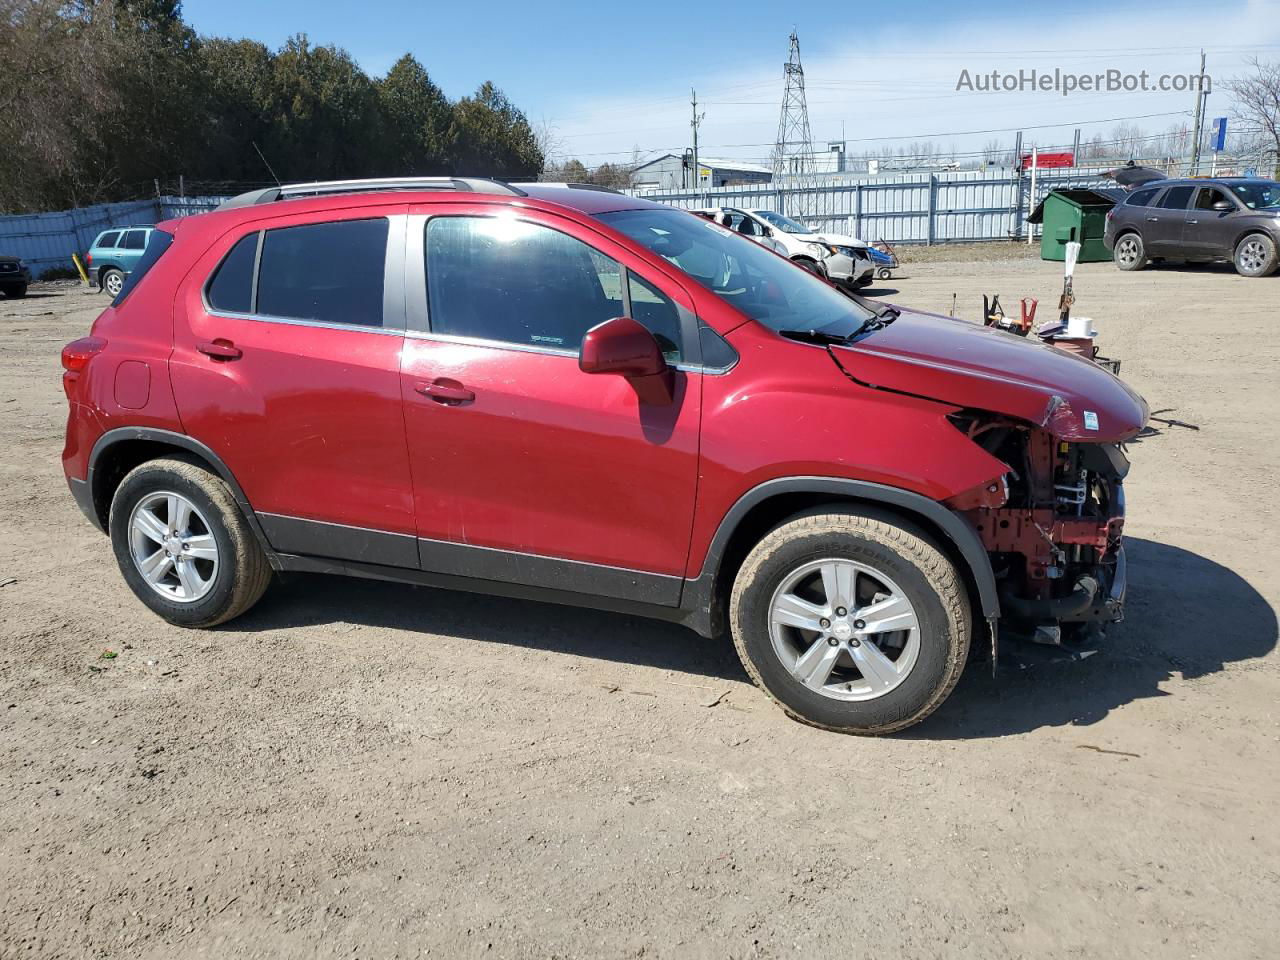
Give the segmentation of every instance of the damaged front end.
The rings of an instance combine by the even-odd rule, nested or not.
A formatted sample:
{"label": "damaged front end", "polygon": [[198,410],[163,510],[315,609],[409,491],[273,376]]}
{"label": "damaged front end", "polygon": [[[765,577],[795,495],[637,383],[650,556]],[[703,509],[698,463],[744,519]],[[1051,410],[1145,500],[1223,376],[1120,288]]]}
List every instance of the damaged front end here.
{"label": "damaged front end", "polygon": [[1119,443],[1065,441],[1045,428],[1014,420],[967,412],[951,415],[951,422],[1009,469],[1001,478],[951,499],[947,504],[967,517],[988,551],[999,587],[1001,606],[1001,636],[1057,645],[1086,639],[1102,625],[1122,619],[1126,585],[1125,559],[1122,538],[1125,513],[1123,483],[1130,465]]}

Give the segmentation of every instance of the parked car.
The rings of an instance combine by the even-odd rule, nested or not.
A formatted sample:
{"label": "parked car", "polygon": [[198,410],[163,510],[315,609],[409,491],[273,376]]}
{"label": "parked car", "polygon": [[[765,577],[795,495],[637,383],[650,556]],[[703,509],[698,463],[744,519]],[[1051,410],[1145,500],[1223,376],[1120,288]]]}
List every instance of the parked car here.
{"label": "parked car", "polygon": [[262,596],[274,570],[342,574],[596,607],[682,623],[708,638],[730,633],[750,676],[792,716],[831,730],[881,734],[913,725],[947,698],[974,648],[1027,631],[1052,640],[1063,624],[1119,619],[1125,592],[1123,445],[1144,426],[1146,403],[1098,364],[963,321],[857,302],[743,237],[669,207],[609,191],[459,178],[301,185],[246,193],[213,212],[159,225],[123,291],[62,357],[69,408],[63,463],[72,495],[90,521],[109,534],[123,579],[145,606],[175,625],[206,628],[239,617]]}
{"label": "parked car", "polygon": [[874,278],[874,266],[864,244],[858,239],[826,233],[817,234],[795,220],[770,211],[719,207],[694,211],[757,241],[809,270],[851,289],[858,289],[871,283]]}
{"label": "parked car", "polygon": [[90,278],[90,282],[113,298],[118,296],[125,282],[142,256],[154,227],[150,226],[109,229],[100,233],[91,246],[86,257],[86,265]]}
{"label": "parked car", "polygon": [[1192,263],[1231,261],[1240,275],[1259,278],[1274,273],[1280,260],[1280,183],[1253,178],[1165,179],[1138,187],[1107,214],[1104,243],[1112,251],[1115,264],[1123,271],[1142,269],[1151,259],[1179,259]]}
{"label": "parked car", "polygon": [[0,292],[8,297],[19,298],[25,296],[32,278],[28,265],[19,257],[11,255],[0,255]]}

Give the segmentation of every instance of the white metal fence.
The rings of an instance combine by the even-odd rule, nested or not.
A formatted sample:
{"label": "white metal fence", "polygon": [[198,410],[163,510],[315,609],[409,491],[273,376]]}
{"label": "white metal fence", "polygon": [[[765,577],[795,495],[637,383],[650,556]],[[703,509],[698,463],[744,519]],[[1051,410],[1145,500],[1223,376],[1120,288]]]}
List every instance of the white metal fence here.
{"label": "white metal fence", "polygon": [[161,221],[212,210],[224,198],[216,197],[187,198],[167,196],[138,201],[98,205],[55,212],[0,217],[0,254],[19,256],[29,264],[35,277],[53,268],[72,268],[72,252],[83,256],[99,233],[113,227],[154,224]]}
{"label": "white metal fence", "polygon": [[[1116,187],[1095,168],[1064,168],[1037,171],[1035,198],[1030,196],[1030,176],[995,175],[981,171],[943,172],[857,178],[826,183],[806,191],[819,194],[813,207],[821,213],[802,218],[816,230],[847,234],[869,241],[886,240],[893,243],[920,244],[1007,239],[1024,234],[1026,217],[1050,190],[1069,187]],[[636,196],[686,209],[717,206],[767,209],[785,213],[794,206],[789,202],[799,189],[785,186],[749,184],[693,191],[634,192]]]}

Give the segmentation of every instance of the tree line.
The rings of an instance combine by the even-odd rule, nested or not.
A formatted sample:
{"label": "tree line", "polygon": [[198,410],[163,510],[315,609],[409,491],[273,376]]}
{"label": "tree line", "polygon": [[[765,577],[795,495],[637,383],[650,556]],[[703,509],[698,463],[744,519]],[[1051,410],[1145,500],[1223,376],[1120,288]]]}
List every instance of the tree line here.
{"label": "tree line", "polygon": [[451,101],[408,53],[382,77],[369,77],[346,51],[336,46],[316,46],[300,33],[275,51],[254,40],[201,37],[183,20],[179,0],[0,0],[0,213],[31,212],[134,198],[151,193],[155,180],[235,184],[376,176],[457,175],[534,178],[544,169],[543,150],[525,115],[493,84],[485,82],[470,96]]}

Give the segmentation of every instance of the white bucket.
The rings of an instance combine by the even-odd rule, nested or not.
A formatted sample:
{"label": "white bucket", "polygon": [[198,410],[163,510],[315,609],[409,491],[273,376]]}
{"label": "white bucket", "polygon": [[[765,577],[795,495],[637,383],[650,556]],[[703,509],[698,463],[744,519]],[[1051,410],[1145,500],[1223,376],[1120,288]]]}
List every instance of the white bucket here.
{"label": "white bucket", "polygon": [[1093,319],[1086,317],[1071,315],[1068,320],[1063,336],[1070,339],[1088,339],[1096,336],[1097,331],[1093,329]]}

